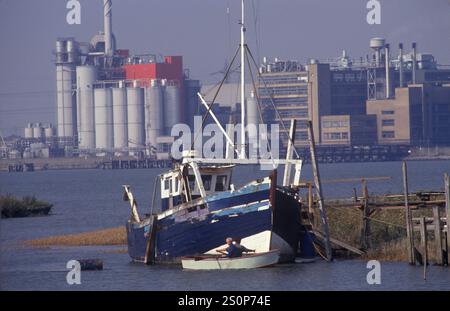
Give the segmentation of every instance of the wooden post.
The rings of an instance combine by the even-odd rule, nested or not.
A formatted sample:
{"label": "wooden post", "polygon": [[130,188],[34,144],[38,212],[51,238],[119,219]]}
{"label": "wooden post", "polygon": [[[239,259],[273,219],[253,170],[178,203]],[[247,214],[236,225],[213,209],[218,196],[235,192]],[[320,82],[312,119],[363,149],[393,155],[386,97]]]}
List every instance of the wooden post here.
{"label": "wooden post", "polygon": [[421,239],[422,253],[424,268],[424,279],[426,279],[426,270],[428,262],[428,255],[427,230],[426,217],[421,217],[420,220],[420,229]]}
{"label": "wooden post", "polygon": [[292,118],[289,134],[288,140],[288,144],[286,158],[287,162],[285,165],[285,169],[283,179],[283,186],[289,186],[291,178],[290,179],[291,174],[291,170],[292,164],[289,160],[292,160],[295,140],[296,124],[296,120]]}
{"label": "wooden post", "polygon": [[441,232],[441,222],[440,218],[439,207],[434,205],[433,210],[433,214],[435,229],[435,238],[436,258],[436,263],[439,265],[443,265],[444,260],[443,259],[442,237]]}
{"label": "wooden post", "polygon": [[446,205],[445,203],[446,211],[446,221],[447,225],[446,240],[447,257],[446,262],[449,263],[450,261],[450,253],[449,255],[450,249],[450,179],[448,174],[446,172],[445,177],[445,197]]}
{"label": "wooden post", "polygon": [[312,121],[307,121],[310,147],[311,158],[311,162],[313,170],[316,193],[318,197],[318,204],[324,237],[325,241],[325,245],[326,255],[327,261],[332,261],[333,257],[332,256],[332,251],[330,242],[329,229],[327,219],[326,210],[324,204],[321,183],[319,170],[315,152],[315,143],[313,129],[312,125]]}
{"label": "wooden post", "polygon": [[145,263],[148,265],[154,264],[156,255],[156,239],[157,227],[158,219],[157,215],[152,215],[152,222],[147,242],[146,249]]}
{"label": "wooden post", "polygon": [[363,204],[364,202],[363,211],[363,218],[360,244],[362,249],[367,249],[371,247],[370,238],[370,209],[368,199],[368,191],[366,181],[365,179],[362,179],[362,184]]}
{"label": "wooden post", "polygon": [[313,214],[313,187],[311,182],[308,182],[308,205],[309,213],[312,214]]}
{"label": "wooden post", "polygon": [[403,177],[404,196],[405,206],[406,221],[407,237],[408,252],[409,258],[409,263],[414,266],[416,262],[415,258],[414,247],[414,236],[412,220],[412,215],[408,200],[409,191],[408,188],[408,184],[407,165],[404,161],[402,165]]}

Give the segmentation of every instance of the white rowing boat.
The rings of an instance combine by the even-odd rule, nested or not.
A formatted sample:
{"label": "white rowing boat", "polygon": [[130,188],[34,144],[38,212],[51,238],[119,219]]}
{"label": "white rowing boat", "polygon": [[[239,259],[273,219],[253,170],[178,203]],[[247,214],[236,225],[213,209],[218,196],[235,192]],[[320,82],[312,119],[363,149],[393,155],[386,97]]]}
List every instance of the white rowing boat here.
{"label": "white rowing boat", "polygon": [[266,267],[274,265],[278,262],[280,254],[280,250],[273,250],[268,252],[259,253],[244,255],[240,257],[230,258],[215,256],[209,256],[205,255],[197,256],[189,256],[181,258],[182,268],[190,270],[213,270],[236,269],[249,269]]}

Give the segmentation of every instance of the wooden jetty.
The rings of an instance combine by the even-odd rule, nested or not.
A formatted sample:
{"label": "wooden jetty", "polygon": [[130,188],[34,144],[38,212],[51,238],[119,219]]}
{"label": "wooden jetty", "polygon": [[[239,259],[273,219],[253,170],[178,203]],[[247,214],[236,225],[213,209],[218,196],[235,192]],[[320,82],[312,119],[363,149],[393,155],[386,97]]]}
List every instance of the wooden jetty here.
{"label": "wooden jetty", "polygon": [[[303,182],[297,186],[308,190],[303,200],[308,207],[308,213],[311,220],[312,230],[318,240],[323,244],[325,236],[321,230],[321,224],[314,217],[314,210],[334,208],[344,210],[348,208],[352,208],[360,213],[361,229],[359,246],[351,245],[330,236],[329,240],[334,250],[345,250],[357,255],[362,255],[372,249],[371,228],[372,223],[376,222],[397,227],[406,230],[407,242],[407,251],[409,263],[414,265],[418,263],[426,266],[429,262],[430,254],[428,250],[432,249],[436,265],[448,265],[450,243],[448,219],[450,219],[450,179],[447,173],[444,177],[445,191],[409,192],[408,184],[407,165],[403,162],[403,183],[404,193],[391,195],[369,195],[367,183],[368,178],[361,178],[361,188],[362,196],[358,196],[355,188],[355,194],[353,198],[336,200],[323,200],[322,207],[314,191],[315,185],[311,182]],[[373,218],[377,213],[384,210],[395,210],[404,211],[405,219],[404,225],[390,223]],[[322,181],[324,182],[353,182],[359,179]],[[383,180],[387,177],[376,177],[371,180]],[[416,216],[413,218],[413,211]]]}

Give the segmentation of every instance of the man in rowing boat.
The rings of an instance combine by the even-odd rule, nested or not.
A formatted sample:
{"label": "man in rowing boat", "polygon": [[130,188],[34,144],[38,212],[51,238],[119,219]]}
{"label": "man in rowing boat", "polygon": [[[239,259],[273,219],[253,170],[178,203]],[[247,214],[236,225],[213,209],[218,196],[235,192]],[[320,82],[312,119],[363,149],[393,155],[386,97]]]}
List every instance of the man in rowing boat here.
{"label": "man in rowing boat", "polygon": [[233,243],[236,247],[239,254],[238,258],[239,257],[242,256],[243,253],[255,252],[257,250],[252,250],[247,248],[244,246],[239,243],[241,243],[241,239],[239,238],[235,238],[237,239],[234,239]]}
{"label": "man in rowing boat", "polygon": [[235,239],[233,242],[233,239],[229,237],[226,240],[227,247],[222,249],[217,249],[216,251],[225,255],[229,258],[232,258],[241,257],[244,252],[246,253],[251,252],[255,252],[255,250],[251,250],[240,244],[241,240],[242,239]]}
{"label": "man in rowing boat", "polygon": [[233,258],[240,257],[242,254],[233,242],[233,240],[231,237],[227,237],[226,240],[227,247],[220,249],[215,250],[229,258]]}

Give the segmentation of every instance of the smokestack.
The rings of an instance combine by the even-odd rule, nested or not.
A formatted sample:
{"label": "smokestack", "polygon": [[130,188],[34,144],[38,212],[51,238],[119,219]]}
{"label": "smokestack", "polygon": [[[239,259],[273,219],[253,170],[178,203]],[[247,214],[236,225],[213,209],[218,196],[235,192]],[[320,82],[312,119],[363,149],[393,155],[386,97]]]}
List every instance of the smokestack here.
{"label": "smokestack", "polygon": [[399,66],[399,72],[400,86],[401,88],[404,87],[404,80],[403,63],[403,45],[401,42],[399,45],[399,54],[400,59]]}
{"label": "smokestack", "polygon": [[114,50],[112,36],[112,0],[104,0],[104,29],[105,51],[105,55],[108,56],[113,56],[114,54]]}
{"label": "smokestack", "polygon": [[412,43],[412,50],[413,48],[412,55],[412,76],[413,84],[416,84],[416,68],[417,50],[417,45],[414,41],[414,43]]}
{"label": "smokestack", "polygon": [[385,81],[386,85],[386,98],[390,98],[391,97],[390,90],[390,58],[389,54],[390,50],[390,46],[391,45],[387,44],[385,46],[385,61],[386,79]]}

